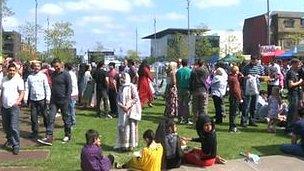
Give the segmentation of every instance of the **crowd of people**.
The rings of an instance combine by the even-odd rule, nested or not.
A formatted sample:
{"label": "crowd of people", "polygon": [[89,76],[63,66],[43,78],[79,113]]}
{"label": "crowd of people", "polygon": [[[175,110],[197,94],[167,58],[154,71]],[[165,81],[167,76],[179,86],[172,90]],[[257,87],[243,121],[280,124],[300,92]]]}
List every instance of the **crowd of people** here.
{"label": "crowd of people", "polygon": [[[282,145],[282,151],[286,153],[304,156],[303,140],[304,134],[304,122],[302,118],[304,110],[304,95],[302,91],[304,76],[303,62],[295,58],[290,61],[288,65],[284,65],[279,61],[274,61],[268,65],[261,64],[257,56],[252,56],[248,63],[238,64],[227,64],[220,62],[214,65],[209,65],[202,60],[198,60],[190,67],[187,60],[171,61],[166,66],[166,79],[164,120],[161,120],[159,126],[155,132],[150,129],[143,134],[143,138],[148,145],[138,155],[125,164],[117,167],[153,170],[179,167],[182,162],[203,167],[226,162],[217,153],[217,143],[215,125],[224,123],[222,118],[226,118],[224,100],[229,95],[229,132],[238,133],[237,115],[241,112],[241,120],[239,125],[245,129],[249,126],[257,127],[257,121],[264,121],[268,122],[267,131],[274,134],[278,126],[285,127],[285,133],[292,135],[292,144]],[[30,137],[40,143],[46,145],[52,145],[54,138],[53,134],[56,115],[61,112],[64,128],[63,142],[67,143],[71,140],[72,129],[76,124],[76,114],[75,105],[86,108],[95,108],[97,118],[117,118],[117,129],[114,150],[123,152],[132,151],[138,146],[138,123],[141,119],[143,107],[152,107],[155,94],[153,83],[154,78],[149,64],[144,59],[139,66],[132,60],[125,61],[119,68],[113,62],[106,66],[103,61],[96,64],[82,64],[76,67],[69,63],[65,64],[58,59],[54,59],[50,65],[39,61],[32,61],[26,66],[13,59],[6,59],[2,66],[0,74],[1,84],[1,103],[2,123],[7,141],[4,146],[11,149],[13,153],[17,155],[20,149],[19,118],[21,105],[29,106],[31,114],[32,132]],[[98,132],[90,129],[86,134],[86,144],[83,148],[81,158],[81,166],[83,170],[109,170],[115,163],[113,156],[103,156],[100,147],[101,143]],[[179,124],[186,124],[193,125],[198,134],[198,138],[180,137],[177,133],[177,126],[175,121]],[[46,133],[43,139],[39,137],[38,116],[42,116]],[[185,148],[187,141],[201,142],[201,148],[189,150]],[[211,97],[213,101],[215,110],[214,118],[209,116],[212,112],[208,110],[208,102]],[[261,90],[261,82],[267,82],[267,92]],[[287,88],[287,101],[283,96]],[[300,144],[296,143],[298,139],[302,140]]]}

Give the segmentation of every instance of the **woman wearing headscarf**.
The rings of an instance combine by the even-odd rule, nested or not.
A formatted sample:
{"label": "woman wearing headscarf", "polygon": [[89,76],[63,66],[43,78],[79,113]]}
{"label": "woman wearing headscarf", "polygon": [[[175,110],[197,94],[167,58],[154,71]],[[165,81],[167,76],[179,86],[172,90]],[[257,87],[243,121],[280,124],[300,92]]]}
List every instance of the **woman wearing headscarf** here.
{"label": "woman wearing headscarf", "polygon": [[150,71],[150,68],[146,60],[143,60],[139,68],[138,73],[139,76],[138,81],[138,90],[141,103],[142,107],[143,106],[146,104],[147,104],[151,107],[152,106],[153,96],[153,91],[150,86],[151,83],[152,85],[152,79],[153,81],[152,75]]}
{"label": "woman wearing headscarf", "polygon": [[141,106],[137,90],[135,85],[131,83],[131,80],[129,74],[122,72],[124,73],[119,74],[119,85],[117,98],[118,110],[117,134],[116,143],[114,149],[122,151],[132,151],[138,144],[138,123],[141,119]]}
{"label": "woman wearing headscarf", "polygon": [[170,118],[177,116],[178,112],[177,113],[178,107],[178,100],[176,82],[176,77],[177,63],[175,62],[170,62],[167,69],[167,85],[165,93],[165,97],[166,105],[164,115]]}
{"label": "woman wearing headscarf", "polygon": [[215,129],[215,125],[207,115],[200,115],[196,123],[196,129],[198,136],[197,138],[185,138],[183,139],[201,143],[201,149],[194,149],[189,152],[184,154],[184,159],[186,164],[191,164],[202,167],[211,166],[215,163],[217,154],[217,141]]}

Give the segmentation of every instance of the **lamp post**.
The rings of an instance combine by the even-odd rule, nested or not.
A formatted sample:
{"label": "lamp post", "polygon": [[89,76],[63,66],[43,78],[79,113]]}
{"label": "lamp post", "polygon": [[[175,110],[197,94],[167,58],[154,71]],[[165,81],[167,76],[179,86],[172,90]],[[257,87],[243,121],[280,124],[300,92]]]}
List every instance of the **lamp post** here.
{"label": "lamp post", "polygon": [[39,1],[35,0],[35,55],[36,57],[37,49],[37,36],[38,32],[37,19],[37,14],[38,2]]}
{"label": "lamp post", "polygon": [[187,1],[187,23],[188,29],[187,27],[188,31],[188,54],[189,56],[188,57],[190,58],[190,2],[192,1],[188,0]]}
{"label": "lamp post", "polygon": [[269,0],[267,0],[267,19],[268,17],[267,22],[267,29],[268,41],[268,45],[271,45],[271,39],[270,32],[271,34],[270,27],[270,11],[269,4]]}

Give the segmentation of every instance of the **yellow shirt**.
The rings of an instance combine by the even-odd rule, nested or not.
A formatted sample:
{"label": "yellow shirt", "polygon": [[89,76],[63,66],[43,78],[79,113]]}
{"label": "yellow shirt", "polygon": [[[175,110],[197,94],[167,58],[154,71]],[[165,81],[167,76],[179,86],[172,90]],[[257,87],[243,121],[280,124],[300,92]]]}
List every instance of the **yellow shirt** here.
{"label": "yellow shirt", "polygon": [[161,165],[163,150],[162,144],[153,142],[149,147],[146,147],[142,149],[141,153],[141,157],[133,157],[129,163],[129,167],[132,168],[144,171],[161,171]]}

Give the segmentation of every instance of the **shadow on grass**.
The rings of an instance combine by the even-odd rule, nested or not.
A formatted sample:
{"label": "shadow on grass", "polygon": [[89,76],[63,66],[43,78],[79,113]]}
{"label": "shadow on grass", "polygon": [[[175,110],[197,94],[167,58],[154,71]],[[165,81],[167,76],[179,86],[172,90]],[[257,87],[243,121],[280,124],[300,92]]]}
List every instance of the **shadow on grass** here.
{"label": "shadow on grass", "polygon": [[160,120],[165,119],[165,117],[163,116],[156,115],[158,116],[152,114],[149,112],[151,114],[145,114],[142,116],[142,120],[149,121],[154,122],[152,123],[157,123],[158,124]]}
{"label": "shadow on grass", "polygon": [[93,118],[98,118],[96,112],[97,111],[93,112],[83,112],[75,114],[78,116],[90,117]]}
{"label": "shadow on grass", "polygon": [[280,150],[280,148],[281,144],[274,144],[274,145],[258,146],[253,146],[252,148],[256,150],[261,153],[261,156],[278,155],[282,155],[283,154]]}

